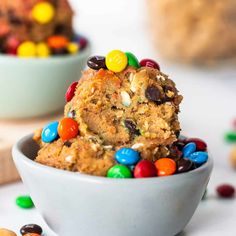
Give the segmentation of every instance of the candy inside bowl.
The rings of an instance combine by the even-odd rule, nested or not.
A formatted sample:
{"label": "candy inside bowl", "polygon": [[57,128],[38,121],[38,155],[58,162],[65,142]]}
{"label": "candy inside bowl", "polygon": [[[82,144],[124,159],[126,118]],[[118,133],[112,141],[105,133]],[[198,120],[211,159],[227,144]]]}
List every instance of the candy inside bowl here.
{"label": "candy inside bowl", "polygon": [[172,236],[177,234],[184,228],[191,218],[203,195],[207,185],[213,165],[211,156],[207,162],[197,169],[181,174],[163,177],[129,179],[115,179],[93,176],[61,170],[39,164],[33,161],[39,148],[32,139],[32,135],[28,135],[20,140],[13,148],[13,157],[22,178],[29,190],[36,207],[50,228],[59,235],[69,236],[78,234],[91,236],[94,235],[137,236],[149,235],[154,236],[159,235]]}
{"label": "candy inside bowl", "polygon": [[58,111],[63,108],[65,102],[64,95],[70,83],[74,81],[78,80],[85,65],[87,57],[90,53],[90,45],[87,45],[87,47],[76,55],[60,56],[40,59],[36,58],[21,58],[4,55],[0,55],[0,68],[1,72],[0,81],[0,118],[21,118],[41,116]]}

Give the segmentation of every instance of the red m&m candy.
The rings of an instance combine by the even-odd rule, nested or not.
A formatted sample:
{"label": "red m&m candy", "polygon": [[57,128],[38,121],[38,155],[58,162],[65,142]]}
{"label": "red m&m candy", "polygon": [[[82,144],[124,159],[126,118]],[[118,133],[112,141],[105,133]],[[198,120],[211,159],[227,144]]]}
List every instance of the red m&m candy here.
{"label": "red m&m candy", "polygon": [[160,70],[160,67],[158,63],[151,59],[142,59],[139,64],[140,64],[141,67],[149,67]]}
{"label": "red m&m candy", "polygon": [[77,87],[78,82],[73,82],[69,87],[67,90],[66,94],[65,95],[66,100],[67,102],[71,101],[74,96],[75,91],[76,89],[76,85]]}
{"label": "red m&m candy", "polygon": [[155,165],[151,162],[147,160],[143,160],[139,162],[138,163],[135,167],[134,172],[134,177],[137,178],[156,177],[155,176],[157,175],[157,171]]}
{"label": "red m&m candy", "polygon": [[228,184],[223,184],[219,186],[218,186],[216,190],[219,197],[224,198],[231,198],[233,197],[235,193],[235,189],[232,185]]}
{"label": "red m&m candy", "polygon": [[78,135],[79,129],[78,124],[74,119],[70,118],[66,117],[68,118],[63,118],[60,122],[58,128],[58,133],[61,139],[64,141],[74,138]]}

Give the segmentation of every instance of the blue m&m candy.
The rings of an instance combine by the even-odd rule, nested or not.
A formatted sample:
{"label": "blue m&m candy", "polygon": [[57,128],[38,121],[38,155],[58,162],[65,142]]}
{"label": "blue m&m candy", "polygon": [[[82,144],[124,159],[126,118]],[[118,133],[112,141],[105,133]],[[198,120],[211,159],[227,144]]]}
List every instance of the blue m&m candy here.
{"label": "blue m&m candy", "polygon": [[132,166],[130,165],[135,165],[140,159],[140,157],[139,152],[138,152],[135,150],[131,148],[122,148],[118,150],[115,154],[115,158],[118,163],[125,165]]}
{"label": "blue m&m candy", "polygon": [[194,142],[190,142],[192,143],[189,143],[183,147],[182,151],[183,155],[183,157],[188,157],[188,156],[196,151],[196,144]]}
{"label": "blue m&m candy", "polygon": [[199,165],[200,165],[204,163],[208,160],[208,153],[206,152],[200,151],[196,151],[198,152],[195,152],[188,156],[187,158],[193,162]]}
{"label": "blue m&m candy", "polygon": [[52,122],[46,125],[43,130],[41,135],[42,139],[43,142],[48,143],[49,143],[55,140],[58,136],[58,126],[59,122],[55,121],[53,122]]}

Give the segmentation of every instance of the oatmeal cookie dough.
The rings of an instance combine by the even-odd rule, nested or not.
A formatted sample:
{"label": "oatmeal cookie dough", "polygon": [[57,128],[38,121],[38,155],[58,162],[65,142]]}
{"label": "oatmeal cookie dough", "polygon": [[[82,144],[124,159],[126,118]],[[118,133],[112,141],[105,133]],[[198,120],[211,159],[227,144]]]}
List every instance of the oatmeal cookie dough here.
{"label": "oatmeal cookie dough", "polygon": [[119,74],[103,68],[98,70],[88,69],[84,71],[82,76],[77,85],[73,98],[66,104],[64,116],[72,118],[79,124],[79,134],[75,138],[65,141],[60,138],[50,143],[43,143],[41,137],[41,131],[36,132],[34,138],[40,145],[41,147],[36,158],[37,162],[58,168],[73,171],[94,175],[105,176],[109,168],[115,164],[114,153],[122,147],[129,147],[138,151],[142,159],[146,159],[153,161],[166,156],[173,152],[172,144],[176,141],[180,131],[180,127],[178,119],[179,107],[182,97],[178,92],[174,82],[166,75],[161,72],[157,69],[147,67],[135,68],[129,66]]}
{"label": "oatmeal cookie dough", "polygon": [[150,27],[153,34],[153,40],[158,51],[165,57],[176,61],[200,63],[200,64],[209,63],[222,59],[232,58],[236,56],[236,2],[235,0],[228,0],[224,1],[214,0],[210,1],[200,0],[147,0],[150,19]]}
{"label": "oatmeal cookie dough", "polygon": [[[9,36],[16,37],[18,40],[23,41],[29,40],[35,42],[45,41],[49,36],[59,34],[71,38],[72,34],[72,22],[73,12],[67,0],[26,0],[0,0],[0,38],[9,37]],[[44,2],[51,4],[54,9],[54,15],[50,21],[43,24],[39,22],[34,18],[32,13],[34,8],[37,4]]]}

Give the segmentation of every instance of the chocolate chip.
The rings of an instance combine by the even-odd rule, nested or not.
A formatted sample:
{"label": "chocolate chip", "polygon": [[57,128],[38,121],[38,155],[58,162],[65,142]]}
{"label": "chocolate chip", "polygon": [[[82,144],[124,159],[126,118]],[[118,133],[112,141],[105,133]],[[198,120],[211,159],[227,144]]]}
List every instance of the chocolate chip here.
{"label": "chocolate chip", "polygon": [[155,102],[159,105],[163,103],[164,102],[160,99],[162,98],[161,92],[157,87],[153,86],[148,86],[145,92],[145,94],[146,98],[154,102]]}
{"label": "chocolate chip", "polygon": [[193,166],[193,162],[188,159],[184,158],[181,158],[181,159],[177,161],[177,173],[182,173],[192,170]]}
{"label": "chocolate chip", "polygon": [[174,145],[175,146],[179,149],[178,150],[182,151],[182,150],[185,145],[185,143],[183,141],[179,140],[175,142]]}
{"label": "chocolate chip", "polygon": [[72,143],[70,141],[66,141],[64,144],[65,146],[70,147],[71,147]]}
{"label": "chocolate chip", "polygon": [[67,55],[68,53],[68,52],[67,48],[52,48],[51,50],[53,55],[58,56],[63,55]]}
{"label": "chocolate chip", "polygon": [[[166,84],[163,88],[163,89],[165,93],[165,101],[169,101],[173,100],[174,96],[176,93],[176,89],[174,87],[167,85]],[[174,95],[172,96],[167,96],[167,93],[170,92],[174,93]]]}
{"label": "chocolate chip", "polygon": [[105,57],[101,56],[91,56],[93,57],[89,57],[87,61],[88,68],[89,66],[91,69],[98,70],[102,68],[104,68],[105,70],[106,66],[105,61]]}
{"label": "chocolate chip", "polygon": [[56,35],[58,34],[62,34],[65,30],[65,29],[64,25],[60,24],[56,25],[56,26],[54,31]]}
{"label": "chocolate chip", "polygon": [[126,127],[130,132],[132,135],[140,135],[140,132],[137,128],[136,130],[136,126],[134,122],[130,120],[125,120],[124,123]]}
{"label": "chocolate chip", "polygon": [[14,14],[14,11],[10,9],[8,12],[8,17],[11,24],[17,25],[21,25],[22,24],[22,20]]}
{"label": "chocolate chip", "polygon": [[20,233],[23,235],[30,233],[35,233],[41,235],[42,233],[42,229],[39,225],[33,224],[26,224],[28,225],[24,225],[20,230]]}
{"label": "chocolate chip", "polygon": [[169,148],[170,153],[169,153],[168,157],[177,161],[178,160],[182,157],[182,153],[178,148],[177,146],[173,145]]}

